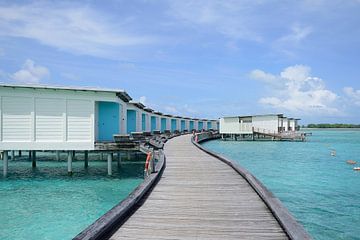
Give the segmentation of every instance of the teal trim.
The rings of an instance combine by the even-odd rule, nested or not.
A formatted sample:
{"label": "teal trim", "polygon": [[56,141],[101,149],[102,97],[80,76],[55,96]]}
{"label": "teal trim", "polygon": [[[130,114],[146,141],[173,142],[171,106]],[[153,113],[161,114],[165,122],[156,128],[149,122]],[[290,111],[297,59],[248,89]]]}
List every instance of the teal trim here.
{"label": "teal trim", "polygon": [[142,131],[146,131],[146,114],[143,113],[142,116]]}
{"label": "teal trim", "polygon": [[151,131],[157,130],[157,117],[153,116],[151,116]]}
{"label": "teal trim", "polygon": [[166,129],[166,125],[167,119],[165,118],[161,118],[161,132],[164,132]]}
{"label": "teal trim", "polygon": [[132,132],[136,132],[136,112],[137,111],[133,110],[128,109],[127,112],[127,133],[130,134]]}
{"label": "teal trim", "polygon": [[189,131],[195,130],[194,129],[194,121],[189,121]]}
{"label": "teal trim", "polygon": [[203,122],[198,122],[198,130],[202,130],[203,128]]}
{"label": "teal trim", "polygon": [[177,130],[177,120],[175,119],[171,119],[171,132],[175,132],[173,131]]}
{"label": "teal trim", "polygon": [[119,133],[119,125],[120,113],[119,115],[120,110],[120,106],[118,103],[110,102],[98,102],[98,140],[101,141],[112,141],[113,139],[113,135]]}
{"label": "teal trim", "polygon": [[212,129],[212,125],[211,122],[207,122],[207,130]]}
{"label": "teal trim", "polygon": [[184,131],[186,127],[185,120],[181,120],[181,131]]}

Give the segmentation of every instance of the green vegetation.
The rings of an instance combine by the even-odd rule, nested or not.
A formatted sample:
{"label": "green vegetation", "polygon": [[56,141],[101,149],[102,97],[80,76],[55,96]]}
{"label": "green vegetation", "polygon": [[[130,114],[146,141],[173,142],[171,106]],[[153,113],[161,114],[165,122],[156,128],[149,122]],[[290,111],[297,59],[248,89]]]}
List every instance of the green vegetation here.
{"label": "green vegetation", "polygon": [[308,123],[307,128],[360,128],[360,124],[342,124],[336,123],[336,124],[320,123],[322,124],[309,124]]}

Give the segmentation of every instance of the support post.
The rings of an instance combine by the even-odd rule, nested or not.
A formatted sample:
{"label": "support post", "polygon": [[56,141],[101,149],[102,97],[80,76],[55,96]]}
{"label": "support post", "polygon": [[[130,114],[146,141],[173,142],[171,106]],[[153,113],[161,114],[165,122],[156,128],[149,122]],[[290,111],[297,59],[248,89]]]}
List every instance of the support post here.
{"label": "support post", "polygon": [[85,151],[84,154],[84,167],[87,168],[88,168],[88,151]]}
{"label": "support post", "polygon": [[72,165],[73,155],[73,151],[69,151],[68,154],[68,175],[72,175]]}
{"label": "support post", "polygon": [[113,157],[113,153],[108,153],[107,157],[108,171],[108,175],[111,176],[112,174],[112,165]]}
{"label": "support post", "polygon": [[5,151],[3,153],[3,176],[6,177],[7,177],[8,171],[8,153],[9,152]]}
{"label": "support post", "polygon": [[155,152],[153,150],[151,157],[152,158],[151,161],[151,173],[155,173],[155,154],[154,156]]}
{"label": "support post", "polygon": [[15,151],[13,149],[11,152],[11,160],[13,161],[15,158]]}
{"label": "support post", "polygon": [[60,161],[60,151],[56,151],[56,160],[59,161]]}
{"label": "support post", "polygon": [[117,162],[118,168],[121,167],[121,161],[122,161],[121,157],[121,153],[119,151],[117,154]]}
{"label": "support post", "polygon": [[22,151],[20,149],[18,152],[18,156],[21,157],[22,155]]}
{"label": "support post", "polygon": [[31,150],[31,154],[32,166],[34,169],[36,166],[36,151],[33,150],[32,152]]}
{"label": "support post", "polygon": [[131,158],[130,151],[128,151],[127,154],[127,160],[130,160]]}

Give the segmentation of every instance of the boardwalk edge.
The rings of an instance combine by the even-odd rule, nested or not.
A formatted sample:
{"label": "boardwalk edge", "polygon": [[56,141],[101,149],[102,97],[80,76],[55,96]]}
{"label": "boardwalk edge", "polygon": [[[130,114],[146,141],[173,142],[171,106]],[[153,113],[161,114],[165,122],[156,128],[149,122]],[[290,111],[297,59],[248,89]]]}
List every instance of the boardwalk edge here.
{"label": "boardwalk edge", "polygon": [[159,180],[166,166],[166,156],[162,154],[159,161],[156,165],[156,171],[148,177],[136,188],[128,195],[128,197],[119,203],[99,218],[92,224],[72,239],[75,240],[94,240],[107,239],[112,232],[120,227],[132,214],[139,206],[144,199],[151,191],[155,186]]}
{"label": "boardwalk edge", "polygon": [[199,143],[219,138],[221,137],[217,134],[201,133],[203,134],[198,134],[198,140],[199,141],[195,142],[194,137],[190,139],[194,145],[203,151],[225,163],[231,167],[243,177],[250,185],[256,192],[264,202],[270,210],[281,226],[290,239],[295,240],[303,240],[312,239],[311,237],[304,228],[292,215],[279,199],[260,182],[257,178],[244,168],[239,165],[232,160],[225,157],[203,147]]}

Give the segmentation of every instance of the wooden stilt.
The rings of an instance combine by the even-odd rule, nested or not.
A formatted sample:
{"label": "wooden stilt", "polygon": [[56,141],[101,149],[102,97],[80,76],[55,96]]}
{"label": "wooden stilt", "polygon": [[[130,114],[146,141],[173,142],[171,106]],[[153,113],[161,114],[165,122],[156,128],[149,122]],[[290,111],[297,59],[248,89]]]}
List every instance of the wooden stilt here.
{"label": "wooden stilt", "polygon": [[60,151],[56,151],[56,160],[59,161],[60,161]]}
{"label": "wooden stilt", "polygon": [[117,162],[118,168],[121,167],[121,160],[122,162],[121,158],[121,154],[119,151],[117,154]]}
{"label": "wooden stilt", "polygon": [[88,166],[88,151],[85,151],[84,154],[84,165],[86,169]]}
{"label": "wooden stilt", "polygon": [[11,159],[12,161],[15,160],[15,151],[13,149],[11,152]]}
{"label": "wooden stilt", "polygon": [[33,150],[32,152],[31,150],[31,154],[32,166],[34,169],[36,166],[36,151]]}

